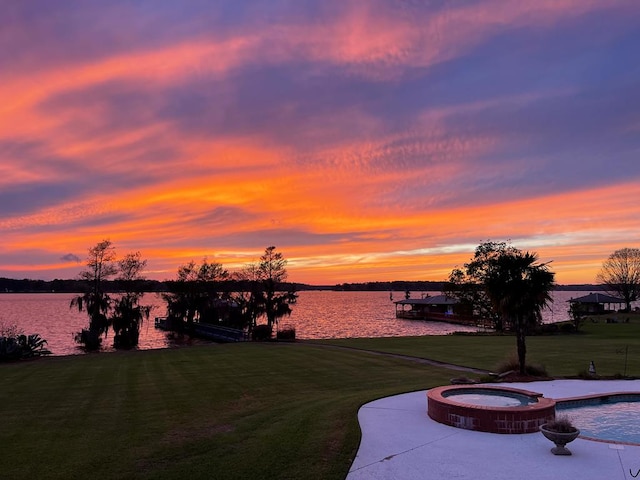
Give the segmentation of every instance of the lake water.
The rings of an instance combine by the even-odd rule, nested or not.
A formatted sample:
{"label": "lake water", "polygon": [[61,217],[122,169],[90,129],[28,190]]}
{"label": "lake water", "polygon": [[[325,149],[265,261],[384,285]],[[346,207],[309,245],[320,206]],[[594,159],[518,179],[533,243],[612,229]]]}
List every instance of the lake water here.
{"label": "lake water", "polygon": [[[281,326],[295,326],[298,339],[435,335],[444,335],[456,331],[472,331],[476,329],[443,323],[401,319],[395,318],[395,306],[389,297],[389,292],[301,291],[296,304],[292,305],[293,314],[281,320]],[[82,354],[73,340],[73,334],[88,325],[87,314],[68,307],[73,294],[9,294],[0,294],[0,325],[15,325],[25,333],[38,333],[48,341],[48,347],[54,355]],[[144,323],[141,330],[139,349],[165,348],[186,343],[202,343],[198,341],[181,340],[163,331],[154,328],[153,317],[166,315],[166,306],[158,294],[145,294],[143,304],[154,306],[150,320]],[[553,309],[544,311],[544,322],[554,322],[568,319],[568,299],[583,295],[589,292],[559,292],[554,292]],[[103,342],[104,350],[110,350],[113,340],[111,333]],[[425,294],[435,295],[440,292],[412,292],[412,298],[419,298]],[[393,299],[399,300],[404,298],[404,292],[393,292]]]}

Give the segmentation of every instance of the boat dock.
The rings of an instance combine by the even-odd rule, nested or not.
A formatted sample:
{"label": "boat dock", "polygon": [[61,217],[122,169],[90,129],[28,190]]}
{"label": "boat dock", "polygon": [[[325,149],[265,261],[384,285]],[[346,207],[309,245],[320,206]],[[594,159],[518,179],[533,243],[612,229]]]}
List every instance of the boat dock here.
{"label": "boat dock", "polygon": [[[205,323],[199,323],[197,322],[192,324],[192,330],[188,333],[199,338],[221,342],[237,342],[248,341],[249,337],[246,331],[229,327],[216,325]],[[172,330],[170,329],[167,317],[155,317],[155,328],[166,330]]]}
{"label": "boat dock", "polygon": [[437,295],[437,296],[414,299],[410,298],[394,302],[396,307],[396,318],[444,322],[454,324],[477,327],[486,327],[480,319],[463,310],[463,306],[454,298],[443,295]]}

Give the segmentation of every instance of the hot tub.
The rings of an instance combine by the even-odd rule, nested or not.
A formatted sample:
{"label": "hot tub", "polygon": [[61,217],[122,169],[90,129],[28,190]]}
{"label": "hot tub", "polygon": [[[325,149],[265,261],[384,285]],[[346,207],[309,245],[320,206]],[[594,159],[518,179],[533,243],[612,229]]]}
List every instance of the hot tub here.
{"label": "hot tub", "polygon": [[427,392],[428,414],[430,418],[441,423],[459,428],[495,433],[512,434],[517,434],[538,432],[541,425],[555,418],[555,400],[542,397],[539,393],[505,387],[481,386],[446,386],[433,388]]}

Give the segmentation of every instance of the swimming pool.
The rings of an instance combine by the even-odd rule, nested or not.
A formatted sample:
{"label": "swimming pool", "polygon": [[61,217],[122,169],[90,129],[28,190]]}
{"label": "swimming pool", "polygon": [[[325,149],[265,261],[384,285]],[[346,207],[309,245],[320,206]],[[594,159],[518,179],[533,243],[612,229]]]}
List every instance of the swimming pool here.
{"label": "swimming pool", "polygon": [[557,402],[556,411],[558,415],[567,415],[581,432],[581,436],[607,441],[640,444],[640,394],[628,394],[624,395],[614,395],[569,402]]}

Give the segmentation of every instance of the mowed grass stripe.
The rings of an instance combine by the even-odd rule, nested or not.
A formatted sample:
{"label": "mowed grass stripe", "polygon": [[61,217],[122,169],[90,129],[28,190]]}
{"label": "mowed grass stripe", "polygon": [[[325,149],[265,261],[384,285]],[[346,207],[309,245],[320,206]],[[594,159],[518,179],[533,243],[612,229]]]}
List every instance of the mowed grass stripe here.
{"label": "mowed grass stripe", "polygon": [[[0,365],[0,443],[3,447],[0,470],[5,478],[198,478],[344,478],[359,442],[357,412],[359,405],[379,397],[447,383],[456,372],[370,353],[297,343],[293,344],[250,344],[201,346],[181,349],[78,356]],[[628,351],[627,375],[640,375],[640,327],[637,315],[628,323],[608,324],[587,322],[581,335],[528,337],[529,361],[544,364],[551,375],[573,375],[585,370],[593,359],[601,376],[624,372],[624,351]],[[455,364],[491,369],[514,351],[515,341],[512,336],[448,336],[432,337],[332,340],[335,344],[434,359]]]}
{"label": "mowed grass stripe", "polygon": [[401,360],[356,352],[300,345],[273,345],[245,344],[206,346],[171,350],[133,352],[44,359],[32,362],[0,365],[0,419],[4,428],[0,430],[0,442],[3,447],[0,467],[3,477],[15,479],[124,478],[344,478],[357,447],[359,436],[356,412],[361,404],[382,396],[444,384],[455,373]]}

